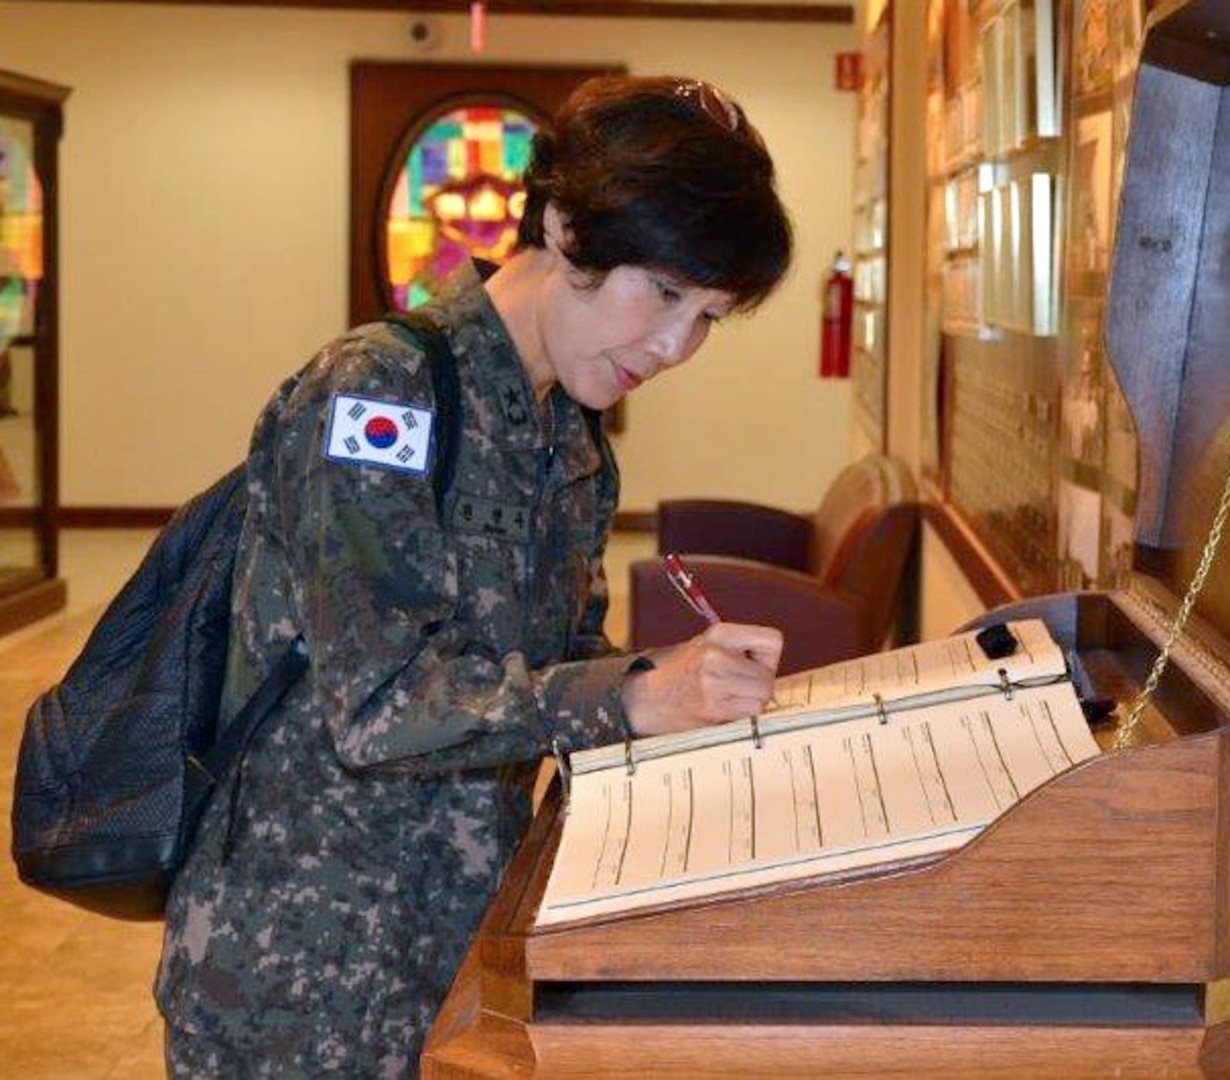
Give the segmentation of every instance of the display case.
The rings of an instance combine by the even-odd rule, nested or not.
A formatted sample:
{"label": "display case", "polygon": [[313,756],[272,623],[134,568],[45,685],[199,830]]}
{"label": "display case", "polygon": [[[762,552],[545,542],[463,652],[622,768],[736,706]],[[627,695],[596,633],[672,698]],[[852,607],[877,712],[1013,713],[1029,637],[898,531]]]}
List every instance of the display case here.
{"label": "display case", "polygon": [[65,606],[66,587],[58,575],[58,394],[57,149],[62,130],[62,106],[69,89],[25,76],[0,70],[0,635]]}
{"label": "display case", "polygon": [[855,249],[853,264],[854,322],[851,373],[854,393],[856,419],[869,446],[880,450],[886,446],[885,415],[887,368],[887,325],[886,314],[889,268],[889,163],[891,92],[890,66],[891,4],[882,5],[876,24],[864,46],[864,76],[860,94],[856,156]]}
{"label": "display case", "polygon": [[938,521],[971,538],[996,571],[994,588],[979,590],[987,604],[1062,589],[1118,586],[1131,562],[1137,455],[1133,426],[1106,357],[1104,301],[1146,5],[1142,0],[953,0],[932,5],[928,42],[928,322],[922,463]]}

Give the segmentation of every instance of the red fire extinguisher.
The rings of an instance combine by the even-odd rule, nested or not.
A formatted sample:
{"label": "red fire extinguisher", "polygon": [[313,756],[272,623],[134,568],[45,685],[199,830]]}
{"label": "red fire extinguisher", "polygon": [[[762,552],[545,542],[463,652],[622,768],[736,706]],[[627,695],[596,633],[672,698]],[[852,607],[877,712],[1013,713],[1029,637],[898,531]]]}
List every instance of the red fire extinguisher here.
{"label": "red fire extinguisher", "polygon": [[844,378],[850,376],[851,334],[853,310],[853,286],[850,263],[839,250],[834,259],[831,270],[822,287],[822,318],[820,372],[822,378]]}

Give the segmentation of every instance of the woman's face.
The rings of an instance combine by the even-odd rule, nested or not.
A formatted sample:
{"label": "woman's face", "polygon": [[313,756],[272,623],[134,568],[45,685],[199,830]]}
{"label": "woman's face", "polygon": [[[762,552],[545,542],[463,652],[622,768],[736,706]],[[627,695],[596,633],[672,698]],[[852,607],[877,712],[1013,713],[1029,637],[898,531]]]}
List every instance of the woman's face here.
{"label": "woman's face", "polygon": [[561,258],[540,312],[540,328],[547,357],[556,379],[574,400],[593,409],[606,409],[650,378],[685,361],[701,346],[713,325],[732,310],[735,299],[726,292],[685,284],[666,272],[639,266],[619,266],[608,272],[598,285]]}

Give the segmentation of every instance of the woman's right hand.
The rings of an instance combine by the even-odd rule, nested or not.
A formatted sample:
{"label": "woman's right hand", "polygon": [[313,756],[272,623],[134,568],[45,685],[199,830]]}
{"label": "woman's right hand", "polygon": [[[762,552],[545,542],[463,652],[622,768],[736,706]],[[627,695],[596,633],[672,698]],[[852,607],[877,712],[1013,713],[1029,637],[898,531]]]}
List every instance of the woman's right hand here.
{"label": "woman's right hand", "polygon": [[772,627],[719,622],[685,643],[644,653],[655,667],[629,676],[623,688],[624,712],[635,735],[641,736],[665,733],[740,719],[760,713],[770,699],[783,644],[782,632]]}

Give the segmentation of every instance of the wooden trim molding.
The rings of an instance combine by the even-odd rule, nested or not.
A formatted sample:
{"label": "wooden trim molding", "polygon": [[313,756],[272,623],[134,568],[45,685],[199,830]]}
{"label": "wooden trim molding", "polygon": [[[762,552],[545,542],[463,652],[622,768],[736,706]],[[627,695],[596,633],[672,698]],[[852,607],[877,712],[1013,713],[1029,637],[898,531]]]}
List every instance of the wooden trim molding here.
{"label": "wooden trim molding", "polygon": [[[70,88],[29,76],[3,69],[0,73],[0,93],[8,97],[20,97],[36,99],[46,103],[62,104],[71,92]],[[5,102],[8,107],[20,106],[18,102]]]}
{"label": "wooden trim molding", "polygon": [[614,517],[613,527],[615,532],[636,533],[656,533],[658,526],[657,513],[653,511],[636,511],[617,511]]}
{"label": "wooden trim molding", "polygon": [[61,507],[59,514],[60,528],[91,529],[132,529],[159,528],[166,524],[177,508],[173,507],[131,507],[98,506],[94,507]]}
{"label": "wooden trim molding", "polygon": [[67,601],[67,587],[64,580],[53,577],[11,595],[0,596],[0,635],[7,634],[63,609]]}
{"label": "wooden trim molding", "polygon": [[1023,599],[1024,595],[1005,573],[957,510],[947,503],[926,500],[922,503],[923,521],[930,525],[958,565],[983,604],[990,608]]}
{"label": "wooden trim molding", "polygon": [[29,530],[40,526],[41,511],[33,507],[0,507],[0,529],[22,529]]}
{"label": "wooden trim molding", "polygon": [[[854,24],[854,6],[850,3],[793,3],[765,2],[723,3],[682,0],[498,0],[497,15],[524,15],[558,17],[589,17],[842,24]],[[362,11],[399,11],[411,15],[432,14],[469,14],[470,0],[288,0],[209,0],[204,4],[199,0],[101,0],[105,2],[188,4],[195,6],[273,7]]]}

